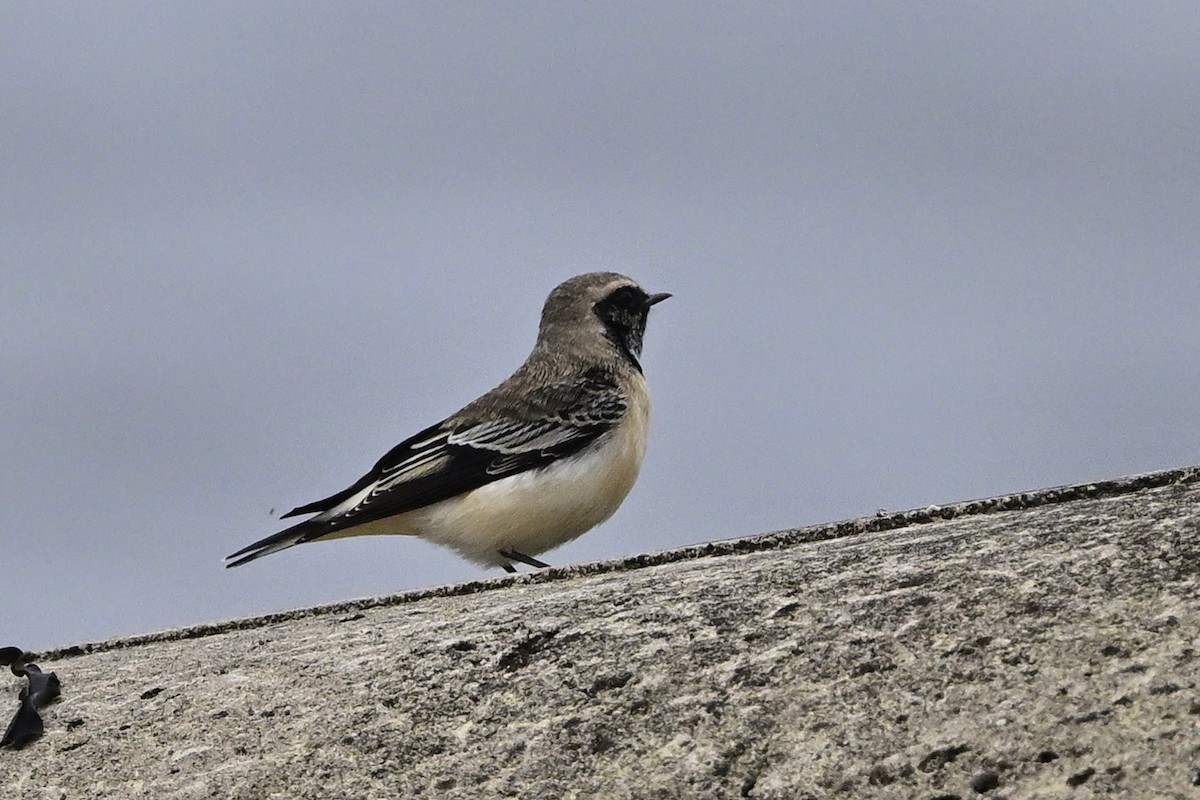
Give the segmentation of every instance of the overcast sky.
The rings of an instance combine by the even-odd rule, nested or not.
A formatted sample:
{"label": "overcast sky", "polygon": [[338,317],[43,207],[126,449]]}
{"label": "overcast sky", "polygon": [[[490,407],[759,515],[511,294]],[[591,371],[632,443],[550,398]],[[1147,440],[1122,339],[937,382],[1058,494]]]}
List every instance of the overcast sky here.
{"label": "overcast sky", "polygon": [[1200,14],[1195,3],[294,3],[10,3],[0,33],[0,558],[1,644],[34,649],[496,575],[416,540],[378,537],[302,546],[234,571],[222,569],[221,557],[281,527],[274,514],[346,487],[393,445],[504,379],[528,354],[544,295],[563,278],[592,269],[616,270],[675,297],[653,311],[643,360],[655,399],[651,444],[639,484],[613,520],[545,558],[555,564],[601,559],[856,516],[1200,462]]}

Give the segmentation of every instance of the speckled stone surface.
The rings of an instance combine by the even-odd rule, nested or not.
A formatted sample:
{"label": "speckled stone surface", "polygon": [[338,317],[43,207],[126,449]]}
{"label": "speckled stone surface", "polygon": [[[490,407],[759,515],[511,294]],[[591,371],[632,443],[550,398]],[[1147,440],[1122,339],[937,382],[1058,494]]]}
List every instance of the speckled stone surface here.
{"label": "speckled stone surface", "polygon": [[[63,699],[43,711],[47,734],[21,751],[0,751],[0,785],[21,798],[322,798],[472,797],[737,798],[1200,798],[1200,470],[1193,468],[793,531],[629,559],[67,649],[39,657],[63,681]],[[0,713],[10,714],[21,682],[6,673],[0,681]]]}

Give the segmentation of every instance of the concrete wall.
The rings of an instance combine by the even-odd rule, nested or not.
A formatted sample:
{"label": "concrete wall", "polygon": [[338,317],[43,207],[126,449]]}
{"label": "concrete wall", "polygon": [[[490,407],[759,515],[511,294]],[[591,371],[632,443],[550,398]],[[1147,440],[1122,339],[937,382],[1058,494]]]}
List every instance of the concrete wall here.
{"label": "concrete wall", "polygon": [[63,698],[44,712],[48,732],[22,751],[0,751],[0,784],[21,798],[375,798],[418,797],[1087,798],[1091,797],[1200,798],[1200,471],[1194,468],[1089,486],[1072,487],[727,542],[656,555],[167,633],[43,654],[40,665],[63,679]]}

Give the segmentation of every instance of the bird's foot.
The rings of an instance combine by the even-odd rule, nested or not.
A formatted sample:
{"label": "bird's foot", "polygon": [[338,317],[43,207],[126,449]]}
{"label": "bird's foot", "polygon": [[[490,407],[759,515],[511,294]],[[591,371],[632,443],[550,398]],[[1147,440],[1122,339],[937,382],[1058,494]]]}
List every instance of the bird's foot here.
{"label": "bird's foot", "polygon": [[[513,550],[500,550],[499,553],[502,557],[534,567],[539,568],[548,568],[550,565],[535,558]],[[511,563],[502,565],[506,572],[516,572],[515,568]]]}

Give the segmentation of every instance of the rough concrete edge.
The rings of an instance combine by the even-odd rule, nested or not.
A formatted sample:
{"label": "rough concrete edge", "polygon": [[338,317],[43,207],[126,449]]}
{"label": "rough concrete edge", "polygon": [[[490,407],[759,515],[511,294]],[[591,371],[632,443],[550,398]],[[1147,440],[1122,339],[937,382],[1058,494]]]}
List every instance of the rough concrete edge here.
{"label": "rough concrete edge", "polygon": [[818,525],[711,542],[620,559],[549,568],[534,572],[410,591],[387,596],[369,597],[323,605],[65,647],[31,654],[31,660],[54,661],[75,656],[139,646],[152,643],[199,638],[313,616],[344,614],[374,608],[412,603],[431,598],[462,596],[514,586],[531,585],[577,577],[632,570],[692,559],[775,550],[815,542],[881,532],[964,517],[1024,509],[1088,499],[1117,496],[1146,489],[1200,481],[1200,465],[1133,475],[1117,479],[1068,485],[891,513]]}

